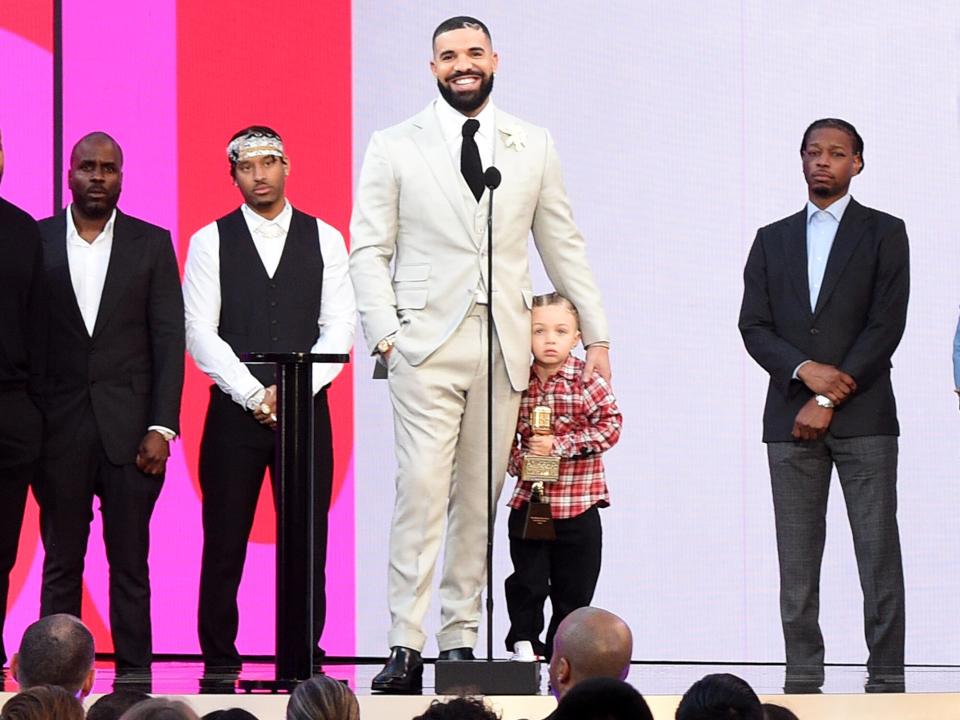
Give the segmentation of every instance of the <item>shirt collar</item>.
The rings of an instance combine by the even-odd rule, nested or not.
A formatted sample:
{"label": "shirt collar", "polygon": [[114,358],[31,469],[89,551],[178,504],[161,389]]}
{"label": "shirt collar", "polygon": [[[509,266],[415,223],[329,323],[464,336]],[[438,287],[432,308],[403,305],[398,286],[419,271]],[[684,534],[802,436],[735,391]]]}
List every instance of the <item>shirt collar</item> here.
{"label": "shirt collar", "polygon": [[[449,143],[456,139],[458,143],[461,137],[463,124],[469,118],[452,107],[440,96],[435,101],[434,106],[444,139]],[[493,101],[489,100],[483,110],[474,118],[481,123],[476,135],[482,139],[487,140],[492,139],[495,123],[495,110]]]}
{"label": "shirt collar", "polygon": [[[582,373],[584,362],[571,353],[559,370],[546,381],[548,383],[554,381],[559,377],[571,382],[576,380]],[[532,363],[530,373],[531,378],[540,379],[536,372],[535,367]]]}
{"label": "shirt collar", "polygon": [[108,240],[112,240],[117,211],[115,207],[102,230],[93,243],[89,243],[80,236],[76,228],[72,215],[73,202],[66,208],[66,215],[67,241],[75,244],[90,245]]}
{"label": "shirt collar", "polygon": [[270,226],[276,226],[281,230],[285,236],[288,232],[292,217],[292,207],[288,200],[285,200],[285,204],[280,214],[272,219],[268,219],[257,213],[245,203],[241,206],[241,210],[251,235],[264,230]]}
{"label": "shirt collar", "polygon": [[[848,193],[833,203],[822,211],[830,215],[835,219],[838,224],[841,220],[853,196]],[[821,209],[808,200],[807,207],[807,222],[808,224],[815,213],[821,211]]]}

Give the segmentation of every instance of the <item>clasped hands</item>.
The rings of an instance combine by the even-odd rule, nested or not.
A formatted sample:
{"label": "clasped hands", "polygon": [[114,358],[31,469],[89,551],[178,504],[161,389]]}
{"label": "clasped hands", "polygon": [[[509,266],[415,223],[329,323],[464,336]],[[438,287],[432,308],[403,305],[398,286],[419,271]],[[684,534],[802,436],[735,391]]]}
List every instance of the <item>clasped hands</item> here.
{"label": "clasped hands", "polygon": [[[856,383],[851,376],[832,365],[810,361],[801,366],[797,373],[798,377],[813,393],[826,396],[837,406],[847,400],[857,389]],[[793,437],[800,440],[814,440],[822,438],[826,434],[833,417],[834,409],[821,407],[814,398],[810,398],[803,406],[796,416],[792,432]]]}

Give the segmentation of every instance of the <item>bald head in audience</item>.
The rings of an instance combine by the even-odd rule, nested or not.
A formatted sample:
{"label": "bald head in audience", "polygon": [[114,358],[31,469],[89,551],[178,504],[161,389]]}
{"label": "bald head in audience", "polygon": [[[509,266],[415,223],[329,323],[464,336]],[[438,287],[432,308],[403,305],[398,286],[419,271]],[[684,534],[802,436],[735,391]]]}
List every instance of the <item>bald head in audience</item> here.
{"label": "bald head in audience", "polygon": [[556,632],[549,671],[552,691],[557,698],[561,698],[578,683],[591,678],[611,678],[624,681],[628,673],[632,652],[632,633],[624,621],[614,614],[599,608],[585,607],[574,611],[562,621]]}
{"label": "bald head in audience", "polygon": [[10,671],[22,689],[43,685],[51,685],[63,688],[76,696],[84,697],[91,692],[95,674],[94,663],[95,658],[93,635],[77,617],[67,614],[54,614],[40,619],[25,630],[18,653],[11,658]]}

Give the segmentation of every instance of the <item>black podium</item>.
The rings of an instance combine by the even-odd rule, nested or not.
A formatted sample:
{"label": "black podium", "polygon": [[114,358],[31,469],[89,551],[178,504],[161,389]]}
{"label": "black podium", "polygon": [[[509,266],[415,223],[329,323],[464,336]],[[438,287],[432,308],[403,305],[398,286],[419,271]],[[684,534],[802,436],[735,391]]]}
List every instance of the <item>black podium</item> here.
{"label": "black podium", "polygon": [[349,354],[319,354],[303,352],[283,353],[242,353],[240,359],[245,363],[274,363],[276,367],[277,407],[277,435],[275,469],[276,515],[276,619],[275,682],[254,681],[250,689],[273,690],[289,689],[312,675],[314,659],[313,626],[313,496],[314,484],[312,364],[317,363],[349,363]]}

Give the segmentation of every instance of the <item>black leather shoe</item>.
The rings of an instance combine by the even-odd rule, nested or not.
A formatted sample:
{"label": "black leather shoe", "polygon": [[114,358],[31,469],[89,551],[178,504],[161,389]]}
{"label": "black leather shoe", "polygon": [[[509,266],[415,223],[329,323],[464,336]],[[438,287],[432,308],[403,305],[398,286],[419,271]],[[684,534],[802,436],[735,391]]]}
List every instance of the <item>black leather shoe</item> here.
{"label": "black leather shoe", "polygon": [[398,646],[391,648],[391,653],[384,667],[373,679],[371,687],[373,691],[389,693],[418,693],[422,691],[423,664],[421,655],[418,651]]}
{"label": "black leather shoe", "polygon": [[473,652],[472,648],[465,647],[464,647],[440,651],[438,658],[439,661],[471,661],[476,659]]}

